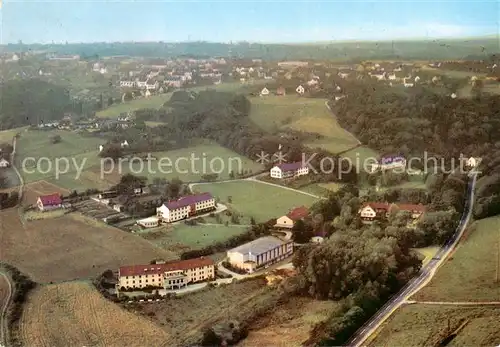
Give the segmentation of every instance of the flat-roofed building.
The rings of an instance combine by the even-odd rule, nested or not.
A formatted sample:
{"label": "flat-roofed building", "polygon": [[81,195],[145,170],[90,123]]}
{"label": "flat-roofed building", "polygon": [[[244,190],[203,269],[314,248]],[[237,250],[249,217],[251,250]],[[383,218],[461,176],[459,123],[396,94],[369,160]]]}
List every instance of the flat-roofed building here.
{"label": "flat-roofed building", "polygon": [[255,240],[230,250],[227,252],[228,262],[234,267],[244,270],[251,273],[262,267],[264,267],[284,259],[293,254],[293,241],[284,241],[276,237],[271,236],[267,236]]}

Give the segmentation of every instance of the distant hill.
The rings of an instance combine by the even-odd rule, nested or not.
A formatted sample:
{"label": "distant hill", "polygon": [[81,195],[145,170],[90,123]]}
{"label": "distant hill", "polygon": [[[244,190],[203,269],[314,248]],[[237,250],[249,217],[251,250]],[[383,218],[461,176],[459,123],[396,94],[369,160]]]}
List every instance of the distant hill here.
{"label": "distant hill", "polygon": [[164,58],[181,56],[188,57],[218,57],[259,58],[269,60],[293,60],[299,59],[347,61],[361,59],[411,59],[418,60],[463,59],[468,56],[473,57],[486,56],[500,51],[498,38],[494,37],[433,40],[362,41],[289,44],[269,44],[242,42],[231,44],[226,43],[196,42],[166,43],[162,42],[114,43],[51,44],[46,45],[38,44],[11,44],[0,46],[1,51],[17,52],[38,51],[52,52],[60,54],[78,54],[83,58],[101,56],[135,56]]}

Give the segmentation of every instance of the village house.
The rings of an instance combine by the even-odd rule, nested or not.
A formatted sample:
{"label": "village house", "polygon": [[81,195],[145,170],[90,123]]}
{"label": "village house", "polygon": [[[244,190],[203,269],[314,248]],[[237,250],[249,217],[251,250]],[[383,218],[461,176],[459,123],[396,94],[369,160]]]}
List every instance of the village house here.
{"label": "village house", "polygon": [[293,241],[283,241],[276,237],[271,236],[267,236],[255,240],[232,249],[227,252],[227,258],[229,263],[234,267],[240,269],[245,270],[249,273],[253,273],[260,268],[265,267],[282,260],[292,255],[293,253]]}
{"label": "village house", "polygon": [[204,213],[216,210],[215,200],[210,193],[204,193],[200,194],[181,197],[178,200],[170,201],[157,208],[157,215],[163,223],[170,223]]}
{"label": "village house", "polygon": [[400,156],[383,156],[379,161],[379,162],[371,165],[371,173],[372,173],[378,170],[385,171],[385,170],[402,169],[406,168],[406,160],[404,157]]}
{"label": "village house", "polygon": [[290,210],[288,214],[281,217],[277,219],[277,221],[274,227],[277,228],[292,229],[298,220],[302,220],[308,216],[309,212],[307,208],[303,206]]}
{"label": "village house", "polygon": [[62,207],[62,199],[60,194],[57,193],[49,195],[39,196],[36,203],[39,210],[43,212],[43,211],[47,211],[57,209]]}
{"label": "village house", "polygon": [[284,87],[281,86],[277,88],[276,93],[277,96],[284,96],[286,95],[286,91]]}
{"label": "village house", "polygon": [[270,92],[269,91],[265,86],[261,91],[260,94],[260,96],[265,96],[269,95]]}
{"label": "village house", "polygon": [[146,87],[147,81],[147,77],[143,77],[139,79],[136,82],[136,86],[141,89],[145,89]]}
{"label": "village house", "polygon": [[300,95],[303,95],[305,92],[305,90],[303,86],[301,85],[300,85],[296,88],[296,92]]}
{"label": "village house", "polygon": [[158,89],[159,85],[158,81],[148,79],[146,82],[145,87],[147,90],[148,91],[154,90]]}
{"label": "village house", "polygon": [[470,168],[474,168],[478,166],[480,164],[481,160],[481,158],[475,157],[471,157],[467,159],[466,166]]}
{"label": "village house", "polygon": [[162,262],[157,262],[156,264],[125,266],[120,267],[118,271],[118,288],[121,290],[136,288],[138,289],[150,287],[157,288],[163,288],[167,290],[172,290],[185,288],[188,284],[215,279],[215,267],[214,261],[210,258],[201,257],[199,258],[170,262],[166,263]]}
{"label": "village house", "polygon": [[132,88],[136,86],[136,81],[130,80],[121,80],[120,83],[120,87],[125,87]]}
{"label": "village house", "polygon": [[10,166],[9,160],[8,162],[5,158],[0,158],[0,168],[6,168]]}
{"label": "village house", "polygon": [[409,212],[412,219],[415,220],[419,219],[426,211],[426,207],[421,204],[394,204],[378,202],[369,202],[362,205],[358,212],[359,215],[363,223],[367,224],[371,223],[376,220],[386,220],[389,215],[390,211],[394,208],[400,211],[404,211]]}
{"label": "village house", "polygon": [[301,162],[297,162],[293,163],[285,163],[278,165],[274,166],[270,171],[270,177],[273,178],[283,179],[296,177],[309,174],[309,167]]}

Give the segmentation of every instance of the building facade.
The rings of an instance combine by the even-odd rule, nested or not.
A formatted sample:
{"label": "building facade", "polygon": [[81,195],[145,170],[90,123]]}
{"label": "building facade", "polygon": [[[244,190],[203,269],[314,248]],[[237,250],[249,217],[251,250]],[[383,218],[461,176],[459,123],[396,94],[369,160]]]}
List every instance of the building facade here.
{"label": "building facade", "polygon": [[266,236],[253,241],[230,250],[227,253],[227,257],[228,261],[233,267],[245,270],[249,273],[252,273],[260,268],[265,267],[282,260],[292,255],[293,253],[293,241],[284,241],[272,236]]}
{"label": "building facade", "polygon": [[191,217],[196,215],[216,210],[215,200],[211,194],[206,193],[196,195],[186,196],[174,201],[170,201],[157,208],[157,217],[159,217],[162,222],[170,223]]}
{"label": "building facade", "polygon": [[307,208],[303,206],[301,206],[290,211],[288,214],[277,219],[277,221],[275,225],[276,228],[291,229],[294,227],[295,223],[299,220],[301,220],[308,216],[309,212]]}
{"label": "building facade", "polygon": [[215,279],[215,265],[212,259],[204,257],[201,258],[191,259],[173,262],[142,265],[124,266],[119,268],[118,275],[118,288],[122,290],[127,289],[138,289],[150,287],[159,288],[163,288],[168,290],[181,289],[189,284],[204,281]]}
{"label": "building facade", "polygon": [[420,218],[426,211],[426,206],[419,204],[394,204],[375,202],[365,203],[359,210],[358,213],[363,223],[371,223],[376,220],[386,220],[392,208],[402,211],[409,212],[412,220],[416,220]]}
{"label": "building facade", "polygon": [[300,176],[309,174],[309,169],[307,165],[305,165],[301,162],[297,162],[293,163],[286,163],[275,166],[270,170],[270,177],[273,178],[281,179],[298,177]]}
{"label": "building facade", "polygon": [[37,206],[40,211],[47,211],[57,209],[62,207],[62,199],[60,195],[56,193],[56,194],[47,195],[43,196],[39,196],[37,200]]}

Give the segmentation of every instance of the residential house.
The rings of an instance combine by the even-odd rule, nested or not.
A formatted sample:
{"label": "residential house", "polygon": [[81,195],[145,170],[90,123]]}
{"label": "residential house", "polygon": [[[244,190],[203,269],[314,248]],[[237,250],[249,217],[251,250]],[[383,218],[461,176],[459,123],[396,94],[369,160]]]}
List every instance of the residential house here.
{"label": "residential house", "polygon": [[125,87],[132,88],[136,86],[136,81],[130,80],[121,80],[120,83],[120,87]]}
{"label": "residential house", "polygon": [[10,166],[9,160],[8,162],[5,158],[0,158],[0,168],[6,168]]}
{"label": "residential house", "polygon": [[293,241],[284,241],[272,236],[267,236],[255,240],[232,249],[227,252],[228,261],[233,267],[245,270],[249,273],[253,273],[260,268],[265,267],[282,260],[292,255],[293,253]]}
{"label": "residential house", "polygon": [[139,79],[136,82],[136,86],[141,89],[145,89],[146,87],[147,81],[147,77],[143,77]]}
{"label": "residential house", "polygon": [[300,85],[296,88],[296,92],[300,95],[303,95],[305,92],[305,90],[303,86],[301,85]]}
{"label": "residential house", "polygon": [[379,162],[371,165],[371,171],[372,173],[378,170],[385,171],[385,170],[398,169],[405,169],[406,167],[406,159],[401,156],[397,155],[395,156],[385,156],[380,159]]}
{"label": "residential house", "polygon": [[345,73],[339,72],[338,75],[340,78],[345,79],[349,76],[349,73]]}
{"label": "residential house", "polygon": [[412,220],[417,220],[425,213],[426,209],[425,205],[419,204],[394,204],[378,202],[368,202],[363,204],[359,210],[358,213],[363,223],[371,223],[376,220],[386,220],[389,215],[390,211],[394,208],[400,211],[404,211],[409,212]]}
{"label": "residential house", "polygon": [[382,81],[380,80],[385,80],[386,78],[386,73],[384,72],[376,74],[370,74],[371,77],[375,77],[377,80]]}
{"label": "residential house", "polygon": [[296,162],[292,163],[285,163],[274,166],[270,171],[270,177],[280,179],[291,178],[309,174],[309,167],[301,162]]}
{"label": "residential house", "polygon": [[41,196],[39,196],[37,200],[37,206],[40,211],[45,211],[57,209],[62,207],[62,199],[60,194],[56,193],[54,194],[47,195]]}
{"label": "residential house", "polygon": [[155,80],[148,79],[146,82],[145,87],[148,91],[153,90],[157,90],[159,86],[159,82]]}
{"label": "residential house", "polygon": [[480,163],[482,158],[475,157],[471,157],[467,159],[466,166],[470,168],[474,168],[478,166]]}
{"label": "residential house", "polygon": [[265,96],[269,95],[269,90],[265,87],[261,90],[260,95],[261,96]]}
{"label": "residential house", "polygon": [[148,287],[161,288],[168,290],[180,289],[186,287],[188,284],[215,279],[215,264],[211,258],[202,257],[198,258],[171,262],[166,263],[158,262],[156,264],[125,266],[120,267],[118,271],[118,288],[122,290],[135,288],[139,289]]}
{"label": "residential house", "polygon": [[164,82],[167,86],[170,86],[175,88],[179,88],[182,86],[183,82],[180,76],[170,76],[166,78]]}
{"label": "residential house", "polygon": [[277,219],[275,226],[277,228],[292,229],[297,221],[299,220],[303,220],[305,218],[309,215],[309,211],[306,207],[302,206],[291,210],[288,214],[281,217]]}
{"label": "residential house", "polygon": [[310,86],[315,86],[319,83],[316,79],[312,79],[308,81],[307,80],[307,85]]}
{"label": "residential house", "polygon": [[312,243],[319,244],[324,242],[324,238],[321,236],[315,236],[311,238],[310,242]]}
{"label": "residential house", "polygon": [[394,73],[390,73],[388,76],[388,80],[389,80],[393,81],[397,79],[396,75]]}
{"label": "residential house", "polygon": [[181,197],[180,199],[164,203],[163,205],[157,208],[157,215],[161,220],[162,222],[171,223],[200,214],[212,211],[216,209],[215,200],[210,193],[204,193],[200,194]]}

